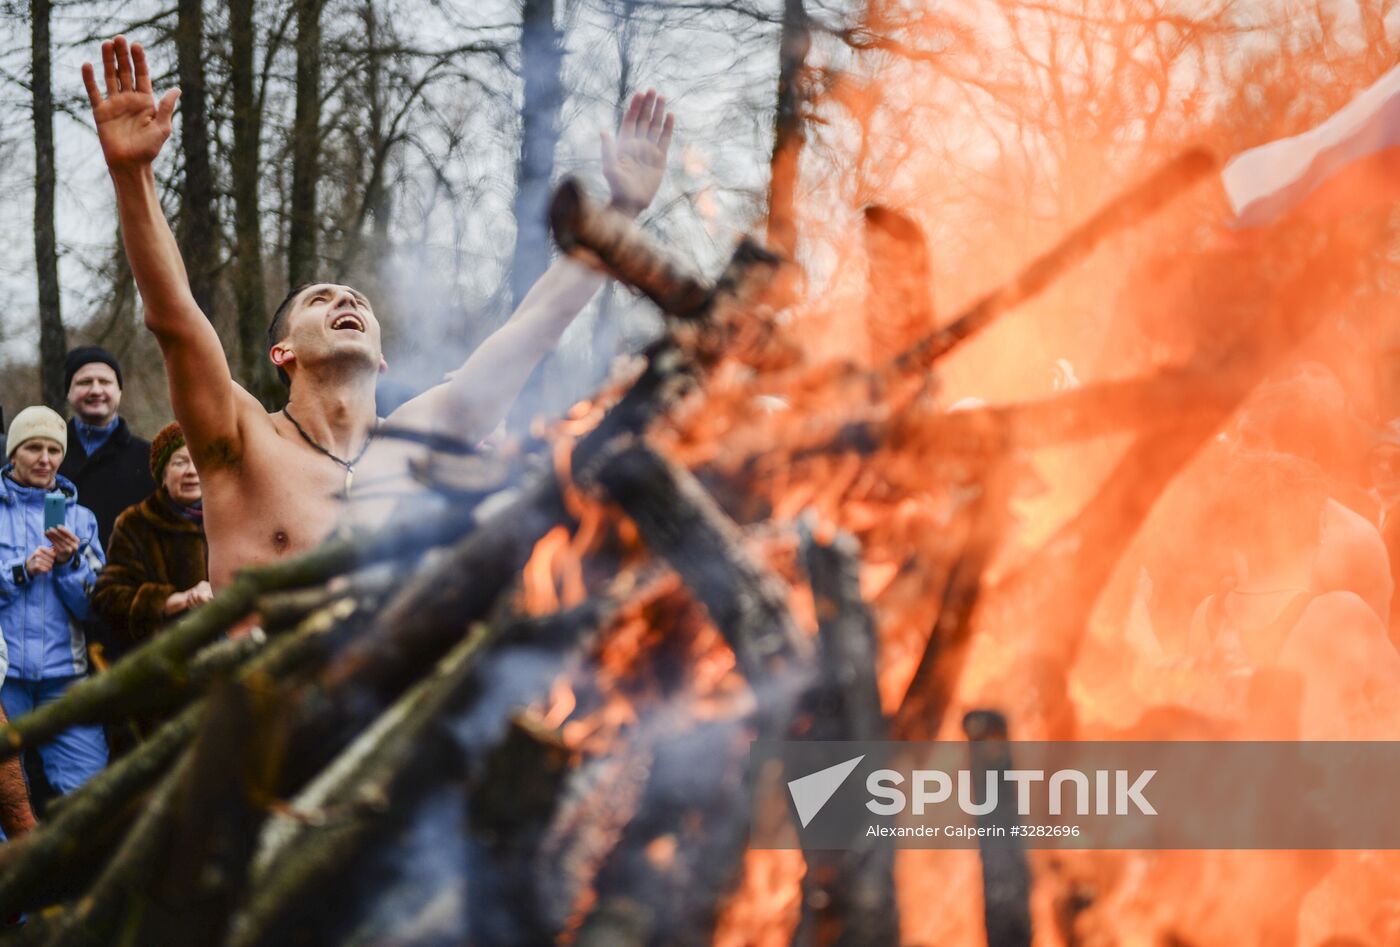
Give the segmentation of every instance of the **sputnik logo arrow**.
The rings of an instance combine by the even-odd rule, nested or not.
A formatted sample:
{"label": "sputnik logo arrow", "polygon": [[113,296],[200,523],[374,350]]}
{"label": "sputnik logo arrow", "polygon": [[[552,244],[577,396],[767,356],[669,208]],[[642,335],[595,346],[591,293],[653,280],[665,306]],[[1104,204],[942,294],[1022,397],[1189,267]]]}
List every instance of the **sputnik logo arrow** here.
{"label": "sputnik logo arrow", "polygon": [[862,755],[791,781],[787,783],[802,827],[806,828],[863,759]]}

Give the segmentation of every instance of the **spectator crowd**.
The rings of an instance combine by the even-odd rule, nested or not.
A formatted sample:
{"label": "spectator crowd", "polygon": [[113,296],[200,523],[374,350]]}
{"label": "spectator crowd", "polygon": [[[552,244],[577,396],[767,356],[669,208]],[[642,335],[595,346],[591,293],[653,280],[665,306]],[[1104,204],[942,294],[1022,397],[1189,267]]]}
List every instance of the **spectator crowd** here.
{"label": "spectator crowd", "polygon": [[[171,422],[150,443],[134,435],[120,414],[123,382],[120,364],[110,352],[91,346],[71,350],[64,365],[70,420],[45,406],[26,407],[13,418],[4,437],[6,464],[0,471],[0,600],[0,699],[5,719],[14,719],[59,698],[78,680],[105,667],[131,647],[152,636],[169,620],[210,600],[200,481],[178,424]],[[24,759],[23,772],[0,768],[0,826],[9,838],[28,830],[48,799],[75,790],[141,736],[139,722],[124,728],[74,726]]]}

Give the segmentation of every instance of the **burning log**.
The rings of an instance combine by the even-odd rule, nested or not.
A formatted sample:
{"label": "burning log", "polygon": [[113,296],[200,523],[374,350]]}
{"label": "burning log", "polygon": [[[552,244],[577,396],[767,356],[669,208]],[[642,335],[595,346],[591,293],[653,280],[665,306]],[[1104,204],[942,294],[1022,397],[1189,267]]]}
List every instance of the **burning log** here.
{"label": "burning log", "polygon": [[647,745],[653,764],[636,813],[600,873],[596,884],[597,904],[580,925],[575,942],[580,947],[641,947],[648,944],[709,945],[722,903],[737,882],[747,834],[747,818],[741,809],[748,796],[747,743],[753,732],[744,721],[732,718],[694,723],[686,728],[654,735]]}
{"label": "burning log", "polygon": [[866,320],[874,364],[882,364],[905,352],[930,330],[936,319],[931,297],[932,275],[926,240],[919,226],[908,216],[890,208],[874,205],[864,210],[864,236],[869,266],[868,280],[869,311],[879,316]]}
{"label": "burning log", "polygon": [[[1027,602],[1040,618],[1043,639],[1062,643],[1054,649],[1031,648],[1032,684],[1027,690],[1048,714],[1050,739],[1071,739],[1075,731],[1072,702],[1068,699],[1066,682],[1093,605],[1122,555],[1159,498],[1183,468],[1251,391],[1323,321],[1337,286],[1360,255],[1347,239],[1339,239],[1305,256],[1212,366],[1222,381],[1208,409],[1192,415],[1174,429],[1138,436],[1092,499],[1016,572],[1006,577],[993,593],[999,600]],[[1274,237],[1285,246],[1291,235],[1282,232]],[[1318,279],[1318,273],[1334,274],[1332,279]]]}
{"label": "burning log", "polygon": [[905,740],[928,740],[936,738],[950,704],[972,632],[972,616],[982,590],[983,574],[1006,523],[1011,474],[1009,460],[991,465],[984,476],[974,512],[972,529],[945,586],[935,624],[895,718],[893,729],[898,738]]}
{"label": "burning log", "polygon": [[780,585],[745,553],[738,531],[689,472],[674,466],[643,445],[624,445],[609,456],[601,457],[593,477],[631,517],[651,549],[673,567],[708,610],[713,621],[735,653],[742,672],[756,686],[808,662],[810,648],[788,612]]}
{"label": "burning log", "polygon": [[1036,449],[1103,436],[1125,430],[1178,426],[1187,418],[1219,411],[1233,387],[1215,364],[1200,367],[1188,366],[1165,369],[1145,377],[1090,384],[1035,401],[948,411],[914,405],[890,417],[877,420],[846,421],[835,424],[812,423],[793,433],[790,442],[771,444],[743,464],[750,471],[757,462],[772,463],[774,451],[788,451],[791,462],[848,451],[865,455],[906,443],[933,457],[956,455],[994,456],[1012,449]]}
{"label": "burning log", "polygon": [[[984,916],[988,947],[1029,947],[1033,934],[1030,910],[1031,876],[1029,864],[1020,838],[1009,831],[1018,822],[1013,793],[1000,792],[994,810],[977,818],[978,828],[1000,831],[1003,835],[979,835],[979,849],[982,865]],[[1008,731],[1005,717],[996,711],[975,709],[964,716],[963,729],[968,739],[974,801],[979,805],[984,802],[988,771],[998,774],[1013,768],[1008,743]]]}
{"label": "burning log", "polygon": [[[471,928],[478,938],[499,943],[547,943],[558,937],[557,914],[540,902],[535,860],[548,827],[560,804],[574,754],[555,731],[528,714],[517,714],[512,720],[503,743],[486,758],[477,791],[471,796],[469,816],[475,838],[480,840],[494,869],[487,877],[475,880],[481,889],[475,897]],[[489,920],[479,917],[488,910],[492,916]]]}
{"label": "burning log", "polygon": [[[736,722],[720,722],[672,736],[659,746],[639,816],[634,819],[600,878],[599,904],[580,928],[577,944],[646,944],[664,929],[676,943],[708,943],[723,898],[737,882],[748,820],[732,811],[733,800],[747,798],[748,771],[735,745],[742,733]],[[756,696],[756,730],[773,738],[785,734],[795,712],[798,689],[807,679],[809,648],[786,607],[780,585],[743,550],[738,530],[688,472],[674,467],[645,445],[627,445],[599,459],[593,478],[628,513],[651,550],[676,569],[730,645]],[[711,771],[703,781],[690,776],[694,759],[707,759]]]}
{"label": "burning log", "polygon": [[667,314],[682,319],[697,319],[706,314],[712,302],[713,289],[704,279],[683,269],[673,261],[625,214],[614,208],[596,204],[577,180],[567,177],[556,189],[549,210],[550,228],[556,242],[562,251],[632,287],[650,299]]}
{"label": "burning log", "polygon": [[[841,534],[826,544],[807,534],[803,542],[803,557],[815,601],[821,644],[821,678],[812,695],[813,724],[807,738],[828,741],[880,741],[889,737],[878,690],[875,623],[859,592],[858,551],[852,538]],[[806,851],[807,871],[803,879],[802,914],[792,944],[815,947],[899,943],[899,922],[893,875],[893,849],[837,852]]]}
{"label": "burning log", "polygon": [[[627,828],[636,815],[656,756],[651,747],[632,742],[617,751],[583,763],[567,780],[548,833],[538,850],[541,862],[557,867],[539,877],[538,909],[548,915],[551,930],[562,931],[593,895],[593,885],[610,856],[617,850]],[[590,927],[603,943],[631,943],[645,937],[646,925],[639,922],[626,897],[613,897],[590,918]],[[626,929],[615,934],[610,932],[619,923]]]}
{"label": "burning log", "polygon": [[937,360],[1010,309],[1039,294],[1064,272],[1084,259],[1106,238],[1154,213],[1172,198],[1213,171],[1217,165],[1216,159],[1206,151],[1195,149],[1183,153],[1147,179],[1113,200],[1021,271],[1014,280],[979,299],[947,325],[929,334],[890,362],[882,371],[885,376],[927,371]]}

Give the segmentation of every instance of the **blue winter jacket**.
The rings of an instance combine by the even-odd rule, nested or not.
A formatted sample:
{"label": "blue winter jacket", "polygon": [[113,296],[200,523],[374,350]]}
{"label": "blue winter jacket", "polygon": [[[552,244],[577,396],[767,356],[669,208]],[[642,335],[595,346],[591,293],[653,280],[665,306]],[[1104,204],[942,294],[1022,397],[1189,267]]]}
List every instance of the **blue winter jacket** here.
{"label": "blue winter jacket", "polygon": [[45,489],[19,485],[10,475],[13,464],[0,468],[0,625],[8,660],[7,677],[29,680],[72,676],[84,673],[87,667],[86,642],[80,623],[90,618],[89,594],[105,559],[98,537],[95,514],[77,503],[77,490],[69,479],[57,475],[56,488],[67,495],[65,525],[77,535],[82,544],[77,554],[48,573],[30,576],[23,566],[33,550],[50,542],[43,534]]}

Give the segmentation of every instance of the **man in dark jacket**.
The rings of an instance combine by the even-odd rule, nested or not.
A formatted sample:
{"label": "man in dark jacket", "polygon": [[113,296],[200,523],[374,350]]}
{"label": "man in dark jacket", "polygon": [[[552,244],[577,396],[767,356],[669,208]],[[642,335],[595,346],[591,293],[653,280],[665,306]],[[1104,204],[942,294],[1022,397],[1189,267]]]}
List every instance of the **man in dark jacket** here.
{"label": "man in dark jacket", "polygon": [[100,347],[86,346],[69,351],[65,364],[65,384],[72,415],[68,423],[68,450],[59,473],[73,482],[83,499],[83,504],[96,514],[99,539],[105,549],[118,514],[150,495],[156,487],[149,470],[150,443],[134,436],[118,413],[122,391],[121,369],[115,357]]}

